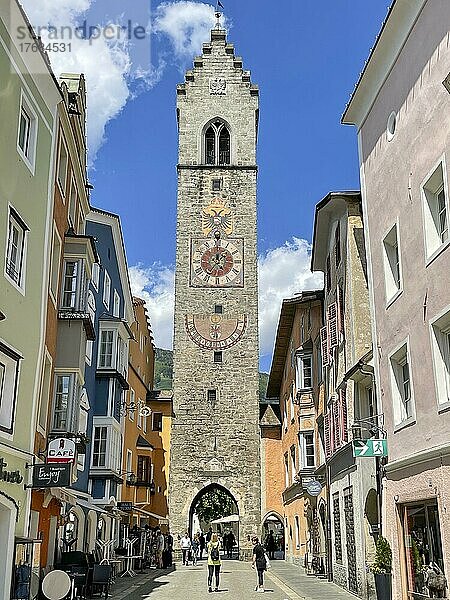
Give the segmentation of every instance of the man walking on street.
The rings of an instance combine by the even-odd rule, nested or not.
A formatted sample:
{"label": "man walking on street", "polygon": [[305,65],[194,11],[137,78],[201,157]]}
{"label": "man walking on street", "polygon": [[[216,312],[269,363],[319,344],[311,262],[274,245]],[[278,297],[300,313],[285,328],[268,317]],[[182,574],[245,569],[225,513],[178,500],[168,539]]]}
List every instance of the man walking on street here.
{"label": "man walking on street", "polygon": [[187,532],[186,531],[180,541],[180,545],[182,552],[182,557],[183,565],[184,565],[188,566],[189,562],[189,554],[191,547],[191,540]]}

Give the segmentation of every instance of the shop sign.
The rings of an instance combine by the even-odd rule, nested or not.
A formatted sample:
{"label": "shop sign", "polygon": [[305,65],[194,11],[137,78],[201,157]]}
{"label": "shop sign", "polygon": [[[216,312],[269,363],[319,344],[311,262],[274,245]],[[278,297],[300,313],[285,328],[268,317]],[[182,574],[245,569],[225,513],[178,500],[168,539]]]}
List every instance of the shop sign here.
{"label": "shop sign", "polygon": [[14,471],[6,471],[7,464],[3,458],[0,458],[0,480],[8,483],[19,484],[23,483],[23,477],[18,470]]}
{"label": "shop sign", "polygon": [[40,464],[34,466],[33,473],[33,481],[32,488],[40,488],[61,487],[70,485],[71,481],[71,464]]}
{"label": "shop sign", "polygon": [[48,445],[47,456],[47,463],[75,463],[76,447],[74,440],[63,438],[58,438],[50,441]]}
{"label": "shop sign", "polygon": [[125,512],[132,512],[133,508],[133,503],[131,502],[118,502],[117,504],[117,508],[122,511]]}
{"label": "shop sign", "polygon": [[319,481],[315,480],[313,480],[308,482],[305,486],[305,488],[309,495],[313,496],[317,496],[321,493],[322,489],[322,485]]}
{"label": "shop sign", "polygon": [[388,455],[387,448],[387,439],[369,439],[367,440],[353,440],[353,457],[385,457]]}

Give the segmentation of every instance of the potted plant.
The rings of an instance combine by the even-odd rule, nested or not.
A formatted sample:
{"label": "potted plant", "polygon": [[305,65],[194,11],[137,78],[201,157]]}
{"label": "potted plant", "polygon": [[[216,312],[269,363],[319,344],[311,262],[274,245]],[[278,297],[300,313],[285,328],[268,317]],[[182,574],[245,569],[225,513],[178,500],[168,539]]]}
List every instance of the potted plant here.
{"label": "potted plant", "polygon": [[375,586],[378,600],[391,600],[392,594],[392,552],[388,540],[380,535],[376,543],[376,548],[375,559],[370,571],[374,574]]}

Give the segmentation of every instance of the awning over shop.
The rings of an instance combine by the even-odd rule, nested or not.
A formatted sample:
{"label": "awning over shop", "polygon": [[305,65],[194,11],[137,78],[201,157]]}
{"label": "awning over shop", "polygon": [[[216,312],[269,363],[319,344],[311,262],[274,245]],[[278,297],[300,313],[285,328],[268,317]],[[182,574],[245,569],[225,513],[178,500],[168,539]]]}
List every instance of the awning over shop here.
{"label": "awning over shop", "polygon": [[212,521],[213,524],[221,524],[228,523],[239,522],[239,515],[235,514],[220,518]]}
{"label": "awning over shop", "polygon": [[90,510],[93,510],[99,513],[111,516],[110,514],[99,506],[91,503],[88,501],[77,497],[76,500],[77,505],[86,508]]}
{"label": "awning over shop", "polygon": [[145,510],[138,507],[134,505],[133,508],[133,512],[137,512],[140,514],[154,518],[158,520],[162,523],[168,523],[168,519],[165,517]]}

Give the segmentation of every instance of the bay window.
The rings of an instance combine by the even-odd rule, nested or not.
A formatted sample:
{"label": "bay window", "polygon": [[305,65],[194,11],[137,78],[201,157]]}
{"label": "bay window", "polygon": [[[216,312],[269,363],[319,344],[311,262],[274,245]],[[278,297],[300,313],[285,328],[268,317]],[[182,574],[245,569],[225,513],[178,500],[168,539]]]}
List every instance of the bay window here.
{"label": "bay window", "polygon": [[67,373],[63,374],[57,374],[55,380],[55,387],[53,409],[52,429],[55,431],[71,432],[76,433],[78,428],[79,408],[79,387],[76,375],[75,373]]}
{"label": "bay window", "polygon": [[84,262],[81,258],[77,260],[64,260],[64,266],[62,291],[61,308],[64,310],[70,310],[74,312],[82,312],[86,309],[87,289],[86,275]]}
{"label": "bay window", "polygon": [[127,375],[128,355],[128,345],[119,332],[118,328],[112,329],[100,329],[100,336],[98,362],[98,369],[115,369],[126,379]]}

